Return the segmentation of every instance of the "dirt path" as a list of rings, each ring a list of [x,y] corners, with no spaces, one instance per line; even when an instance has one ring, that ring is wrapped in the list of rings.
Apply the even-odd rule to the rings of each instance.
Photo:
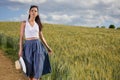
[[[3,55],[5,54],[0,50],[0,80],[28,80],[24,74],[20,71],[16,70],[14,64],[10,59]]]

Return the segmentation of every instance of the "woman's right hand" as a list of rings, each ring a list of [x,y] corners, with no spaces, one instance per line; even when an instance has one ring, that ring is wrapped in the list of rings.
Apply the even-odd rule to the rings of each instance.
[[[19,59],[22,55],[22,50],[20,49],[18,53],[18,54]]]

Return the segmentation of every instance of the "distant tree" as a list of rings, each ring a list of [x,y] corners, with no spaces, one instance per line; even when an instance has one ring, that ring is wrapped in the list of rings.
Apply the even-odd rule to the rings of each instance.
[[[112,24],[108,27],[111,28],[115,29],[115,26]]]
[[[101,28],[105,28],[105,26],[101,26]]]
[[[96,26],[96,28],[99,28],[99,26]]]
[[[118,29],[120,30],[120,27],[115,28]]]

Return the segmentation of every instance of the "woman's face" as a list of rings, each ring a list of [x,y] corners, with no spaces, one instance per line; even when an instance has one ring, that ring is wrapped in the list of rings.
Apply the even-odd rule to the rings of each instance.
[[[37,14],[38,16],[38,11],[36,7],[34,7],[30,9],[29,13],[30,17],[35,18],[36,18]]]

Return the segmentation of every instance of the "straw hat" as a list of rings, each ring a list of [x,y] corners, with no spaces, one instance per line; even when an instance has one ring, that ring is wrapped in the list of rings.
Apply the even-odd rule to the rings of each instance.
[[[20,57],[18,61],[17,59],[15,62],[15,67],[17,70],[21,70],[21,68],[23,72],[26,73],[26,66],[24,61],[22,57]]]
[[[19,60],[16,60],[15,63],[15,67],[18,71],[19,69],[20,71],[21,67]]]

